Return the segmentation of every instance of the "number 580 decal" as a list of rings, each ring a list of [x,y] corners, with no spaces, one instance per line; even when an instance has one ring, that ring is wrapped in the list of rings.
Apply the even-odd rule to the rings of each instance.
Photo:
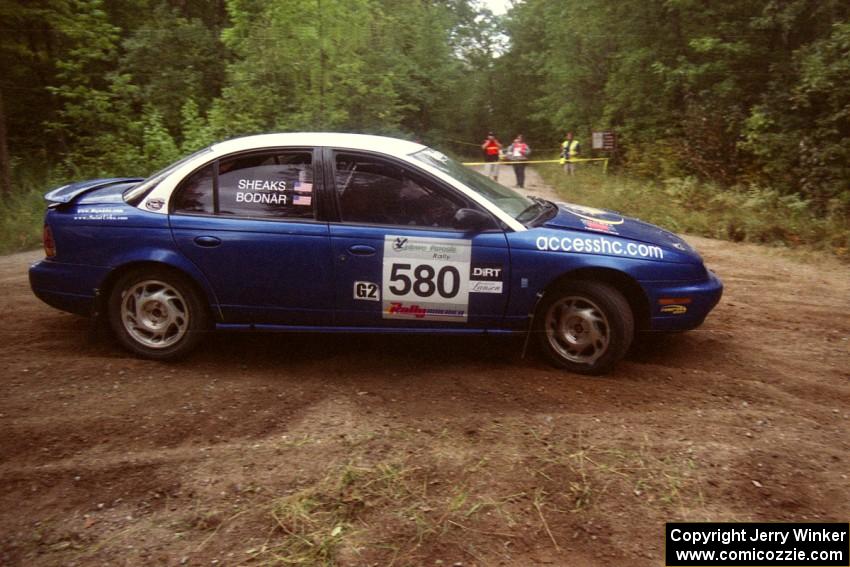
[[[383,317],[420,320],[467,321],[471,242],[466,240],[414,237],[385,236],[382,288]]]
[[[391,268],[390,281],[393,285],[389,288],[395,295],[404,296],[411,292],[415,295],[422,298],[428,298],[437,293],[440,297],[448,299],[457,297],[460,287],[460,274],[457,268],[453,266],[443,266],[437,271],[432,265],[422,264],[411,266],[411,264],[394,263]],[[412,278],[407,274],[412,271]]]

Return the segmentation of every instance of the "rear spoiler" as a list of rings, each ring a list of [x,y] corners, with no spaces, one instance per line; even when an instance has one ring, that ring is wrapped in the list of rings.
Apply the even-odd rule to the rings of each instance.
[[[62,186],[52,190],[44,195],[45,200],[52,206],[56,206],[69,203],[78,197],[95,190],[103,188],[112,185],[127,183],[137,183],[143,181],[145,178],[104,178],[73,183]]]

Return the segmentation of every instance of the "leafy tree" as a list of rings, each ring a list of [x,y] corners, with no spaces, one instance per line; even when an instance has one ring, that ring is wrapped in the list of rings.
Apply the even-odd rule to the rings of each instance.
[[[368,65],[366,56],[372,48],[370,32],[371,22],[381,17],[378,7],[368,0],[340,2],[323,0],[301,3],[258,3],[245,0],[233,0],[227,5],[233,25],[224,31],[223,41],[237,55],[237,59],[228,69],[228,83],[214,113],[216,130],[228,134],[268,130],[330,130],[351,128],[352,123],[367,121],[379,117],[392,125],[397,122],[398,102],[384,75]],[[227,123],[219,123],[220,117],[227,117]]]
[[[662,177],[694,175],[728,184],[769,182],[784,192],[798,192],[820,204],[846,202],[848,141],[846,113],[850,101],[840,77],[847,77],[846,25],[850,19],[850,6],[846,2],[805,0],[707,3],[694,0],[638,0],[565,2],[556,0],[528,0],[511,10],[508,27],[513,47],[498,64],[513,75],[512,82],[527,85],[530,102],[515,104],[543,127],[562,134],[565,128],[577,129],[585,138],[592,129],[616,129],[626,163],[635,171]]]
[[[151,15],[123,43],[124,52],[120,62],[120,73],[129,75],[138,89],[138,94],[146,105],[152,105],[158,110],[166,127],[173,133],[178,133],[181,119],[181,109],[185,101],[191,97],[201,108],[208,108],[211,102],[222,91],[226,54],[213,29],[208,29],[200,19],[185,19],[176,10],[164,4],[154,7]]]
[[[181,130],[182,136],[181,153],[185,155],[206,147],[214,142],[214,136],[209,127],[207,122],[200,113],[197,105],[193,99],[188,99],[184,104],[181,110]]]
[[[791,90],[774,85],[762,104],[755,106],[746,124],[744,148],[755,156],[758,176],[787,191],[795,191],[812,198],[821,210],[835,209],[850,210],[850,105],[850,87],[847,82],[850,71],[850,23],[834,24],[831,34],[796,51],[791,67],[793,80]]]
[[[460,118],[460,113],[449,110],[465,97],[457,97],[455,88],[461,77],[460,63],[453,55],[452,31],[459,18],[450,6],[420,1],[408,2],[385,0],[381,12],[384,18],[374,26],[373,34],[381,48],[369,54],[369,64],[378,74],[383,69],[401,103],[397,120],[398,129],[420,137],[437,139],[445,137]]]
[[[48,150],[57,148],[45,136],[41,135],[43,121],[51,119],[57,110],[57,103],[45,87],[54,81],[56,72],[53,59],[58,48],[55,41],[56,19],[54,15],[66,6],[66,2],[59,0],[6,0],[0,3],[0,22],[3,22],[0,38],[0,68],[4,69],[0,82],[0,159],[0,186],[4,192],[11,190],[11,166],[13,157],[25,162],[48,159]]]
[[[134,106],[137,90],[128,76],[115,72],[118,53],[117,46],[120,30],[110,23],[100,0],[70,0],[55,15],[59,37],[63,44],[63,55],[57,62],[57,84],[48,88],[62,104],[54,121],[47,124],[50,131],[59,137],[66,152],[64,165],[70,173],[79,175],[118,173],[138,169],[138,154],[133,150],[139,137],[139,124],[133,120],[136,114]]]
[[[151,171],[160,169],[177,160],[180,155],[177,145],[165,126],[159,111],[149,106],[143,116],[142,125],[142,151],[146,165]]]

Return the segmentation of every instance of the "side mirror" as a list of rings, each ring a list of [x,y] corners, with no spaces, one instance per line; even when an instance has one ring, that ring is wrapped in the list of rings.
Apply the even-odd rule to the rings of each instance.
[[[474,209],[466,208],[462,208],[457,211],[454,217],[454,227],[458,229],[465,230],[471,232],[478,232],[493,227],[493,221],[491,217],[485,213]]]

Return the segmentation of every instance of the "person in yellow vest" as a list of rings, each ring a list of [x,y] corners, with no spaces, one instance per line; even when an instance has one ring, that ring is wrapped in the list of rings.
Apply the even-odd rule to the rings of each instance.
[[[566,133],[566,138],[562,145],[561,157],[560,162],[564,167],[564,172],[570,175],[575,175],[575,164],[572,160],[578,157],[580,150],[580,142],[574,139],[573,133],[571,131]]]

